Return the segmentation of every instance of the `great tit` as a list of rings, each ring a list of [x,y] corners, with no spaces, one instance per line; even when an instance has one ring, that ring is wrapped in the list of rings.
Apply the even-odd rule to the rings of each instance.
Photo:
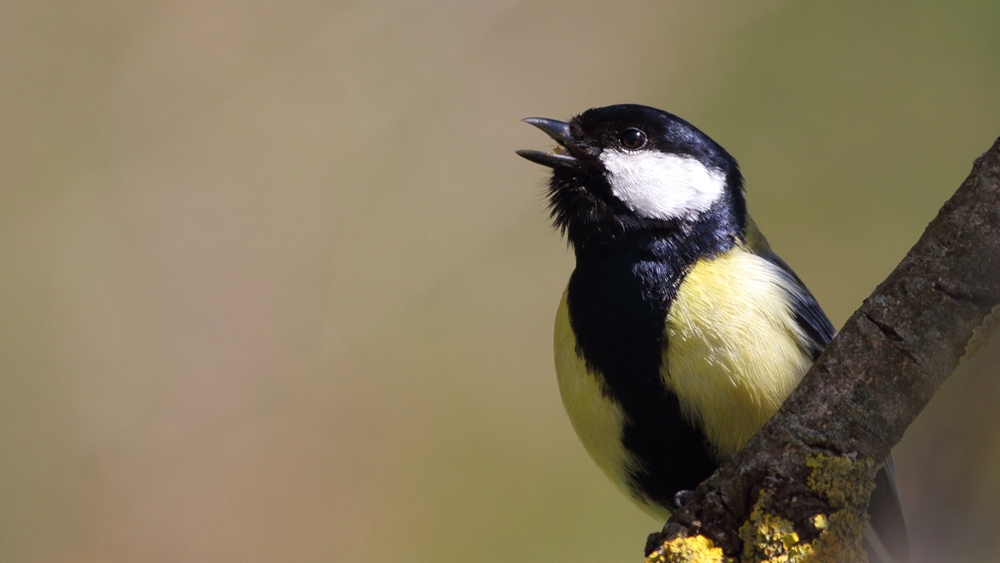
[[[788,265],[775,254],[747,212],[743,177],[733,156],[692,124],[670,113],[641,105],[615,105],[587,110],[568,122],[536,117],[523,120],[547,133],[559,145],[551,152],[517,150],[520,157],[553,169],[547,194],[552,218],[575,252],[576,265],[557,311],[554,340],[558,386],[572,425],[592,458],[622,492],[662,522],[680,500],[745,444],[777,410],[834,335],[834,328],[812,295]],[[878,474],[865,538],[871,561],[905,561],[908,556],[908,544],[890,459]]]

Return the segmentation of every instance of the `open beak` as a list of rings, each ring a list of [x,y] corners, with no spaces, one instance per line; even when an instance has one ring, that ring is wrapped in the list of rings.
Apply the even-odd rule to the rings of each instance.
[[[568,123],[546,118],[531,117],[521,120],[542,130],[560,146],[550,153],[534,150],[521,150],[515,151],[519,156],[538,164],[552,168],[571,166],[579,163],[579,159],[573,154],[582,154],[583,150],[572,136],[570,132],[570,128]]]

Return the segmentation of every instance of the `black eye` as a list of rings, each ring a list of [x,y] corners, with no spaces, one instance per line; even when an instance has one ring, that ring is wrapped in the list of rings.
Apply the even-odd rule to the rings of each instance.
[[[624,148],[632,150],[636,150],[641,148],[647,143],[647,135],[642,131],[635,128],[628,128],[621,132],[619,137],[619,141]]]

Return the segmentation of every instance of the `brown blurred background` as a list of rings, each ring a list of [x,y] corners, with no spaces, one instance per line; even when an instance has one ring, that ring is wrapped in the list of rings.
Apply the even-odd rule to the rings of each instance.
[[[548,147],[545,137],[518,120],[526,115],[566,118],[589,107],[624,102],[654,104],[691,120],[738,156],[748,179],[751,209],[774,246],[808,283],[838,327],[898,261],[1000,131],[1000,2],[812,4],[789,2],[332,3],[302,2],[2,2],[0,9],[0,559],[5,562],[340,561],[639,561],[645,535],[658,526],[616,493],[586,456],[561,410],[549,347],[554,309],[573,263],[564,243],[549,227],[543,200],[545,170],[515,157],[514,149]],[[993,345],[952,378],[897,448],[897,465],[917,561],[1000,561],[1000,346]]]

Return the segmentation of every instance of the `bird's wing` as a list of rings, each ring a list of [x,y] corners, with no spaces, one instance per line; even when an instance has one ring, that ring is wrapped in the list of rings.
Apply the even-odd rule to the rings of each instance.
[[[790,294],[796,322],[805,338],[802,343],[803,347],[815,361],[835,334],[833,326],[815,299],[791,268],[779,257],[772,252],[760,253],[760,256],[776,266],[787,279],[789,287],[796,288]]]

